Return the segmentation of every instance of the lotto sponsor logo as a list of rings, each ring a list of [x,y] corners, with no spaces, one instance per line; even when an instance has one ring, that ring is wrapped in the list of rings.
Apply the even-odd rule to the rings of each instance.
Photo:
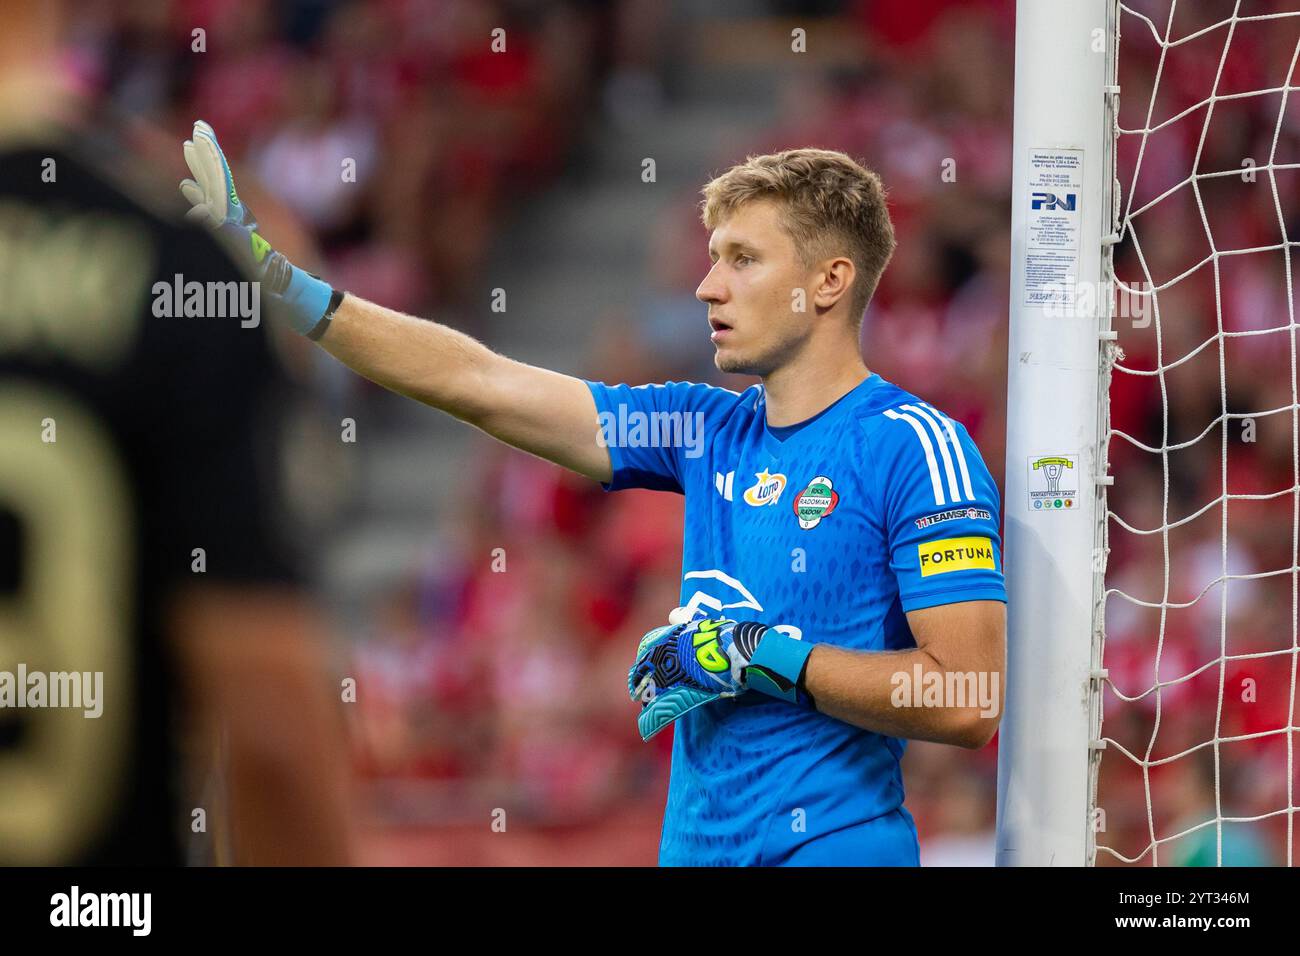
[[[758,507],[776,504],[787,482],[786,475],[779,473],[770,473],[765,469],[759,473],[755,473],[756,483],[745,491],[743,497],[744,501],[751,506]]]
[[[920,530],[942,522],[959,519],[984,520],[991,520],[991,513],[985,510],[973,508],[955,509],[925,516],[916,520],[915,525]]]
[[[981,569],[996,570],[992,540],[987,537],[962,537],[918,544],[919,563],[922,577],[956,571]]]

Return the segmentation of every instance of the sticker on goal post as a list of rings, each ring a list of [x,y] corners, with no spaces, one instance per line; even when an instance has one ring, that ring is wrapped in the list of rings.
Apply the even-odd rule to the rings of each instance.
[[[1044,455],[1029,457],[1028,464],[1029,509],[1033,512],[1057,511],[1061,513],[1078,509],[1079,467],[1079,455]]]
[[[1079,149],[1030,149],[1028,160],[1027,194],[1022,200],[1027,206],[1024,287],[1024,305],[1042,307],[1069,315],[1075,307],[1080,269],[1081,202],[1083,191],[1084,150]]]

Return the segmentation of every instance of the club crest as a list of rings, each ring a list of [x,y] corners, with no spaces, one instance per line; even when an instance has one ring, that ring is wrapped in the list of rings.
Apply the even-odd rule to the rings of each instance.
[[[825,476],[817,476],[793,499],[793,509],[801,528],[806,530],[816,527],[822,519],[831,514],[837,506],[839,499],[838,493],[834,491],[831,479]]]

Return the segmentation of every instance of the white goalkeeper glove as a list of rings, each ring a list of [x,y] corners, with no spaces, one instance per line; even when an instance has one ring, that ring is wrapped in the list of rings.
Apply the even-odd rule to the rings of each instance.
[[[200,120],[194,124],[192,138],[184,143],[185,160],[194,178],[183,180],[180,185],[181,193],[192,206],[185,218],[205,225],[223,242],[241,265],[279,305],[293,330],[317,340],[324,332],[343,295],[315,276],[295,266],[273,249],[259,233],[256,218],[238,197],[229,165],[209,124]]]

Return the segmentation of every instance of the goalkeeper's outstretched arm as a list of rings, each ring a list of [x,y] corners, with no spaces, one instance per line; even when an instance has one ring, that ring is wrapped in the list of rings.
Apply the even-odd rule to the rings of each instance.
[[[587,386],[577,378],[512,360],[492,351],[471,337],[443,325],[402,314],[350,295],[344,296],[318,344],[358,373],[393,391],[449,413],[504,442],[596,480],[609,481],[612,473],[609,451],[597,441],[599,422],[595,402]]]
[[[445,326],[411,317],[333,290],[327,283],[290,263],[259,234],[256,219],[238,196],[231,171],[210,125],[199,120],[184,147],[185,159],[194,177],[181,182],[181,192],[192,207],[186,217],[204,224],[223,240],[295,331],[315,340],[349,367],[380,385],[452,414],[509,444],[596,480],[609,481],[613,471],[608,450],[598,439],[600,425],[594,399],[582,380],[507,359],[466,335]]]

